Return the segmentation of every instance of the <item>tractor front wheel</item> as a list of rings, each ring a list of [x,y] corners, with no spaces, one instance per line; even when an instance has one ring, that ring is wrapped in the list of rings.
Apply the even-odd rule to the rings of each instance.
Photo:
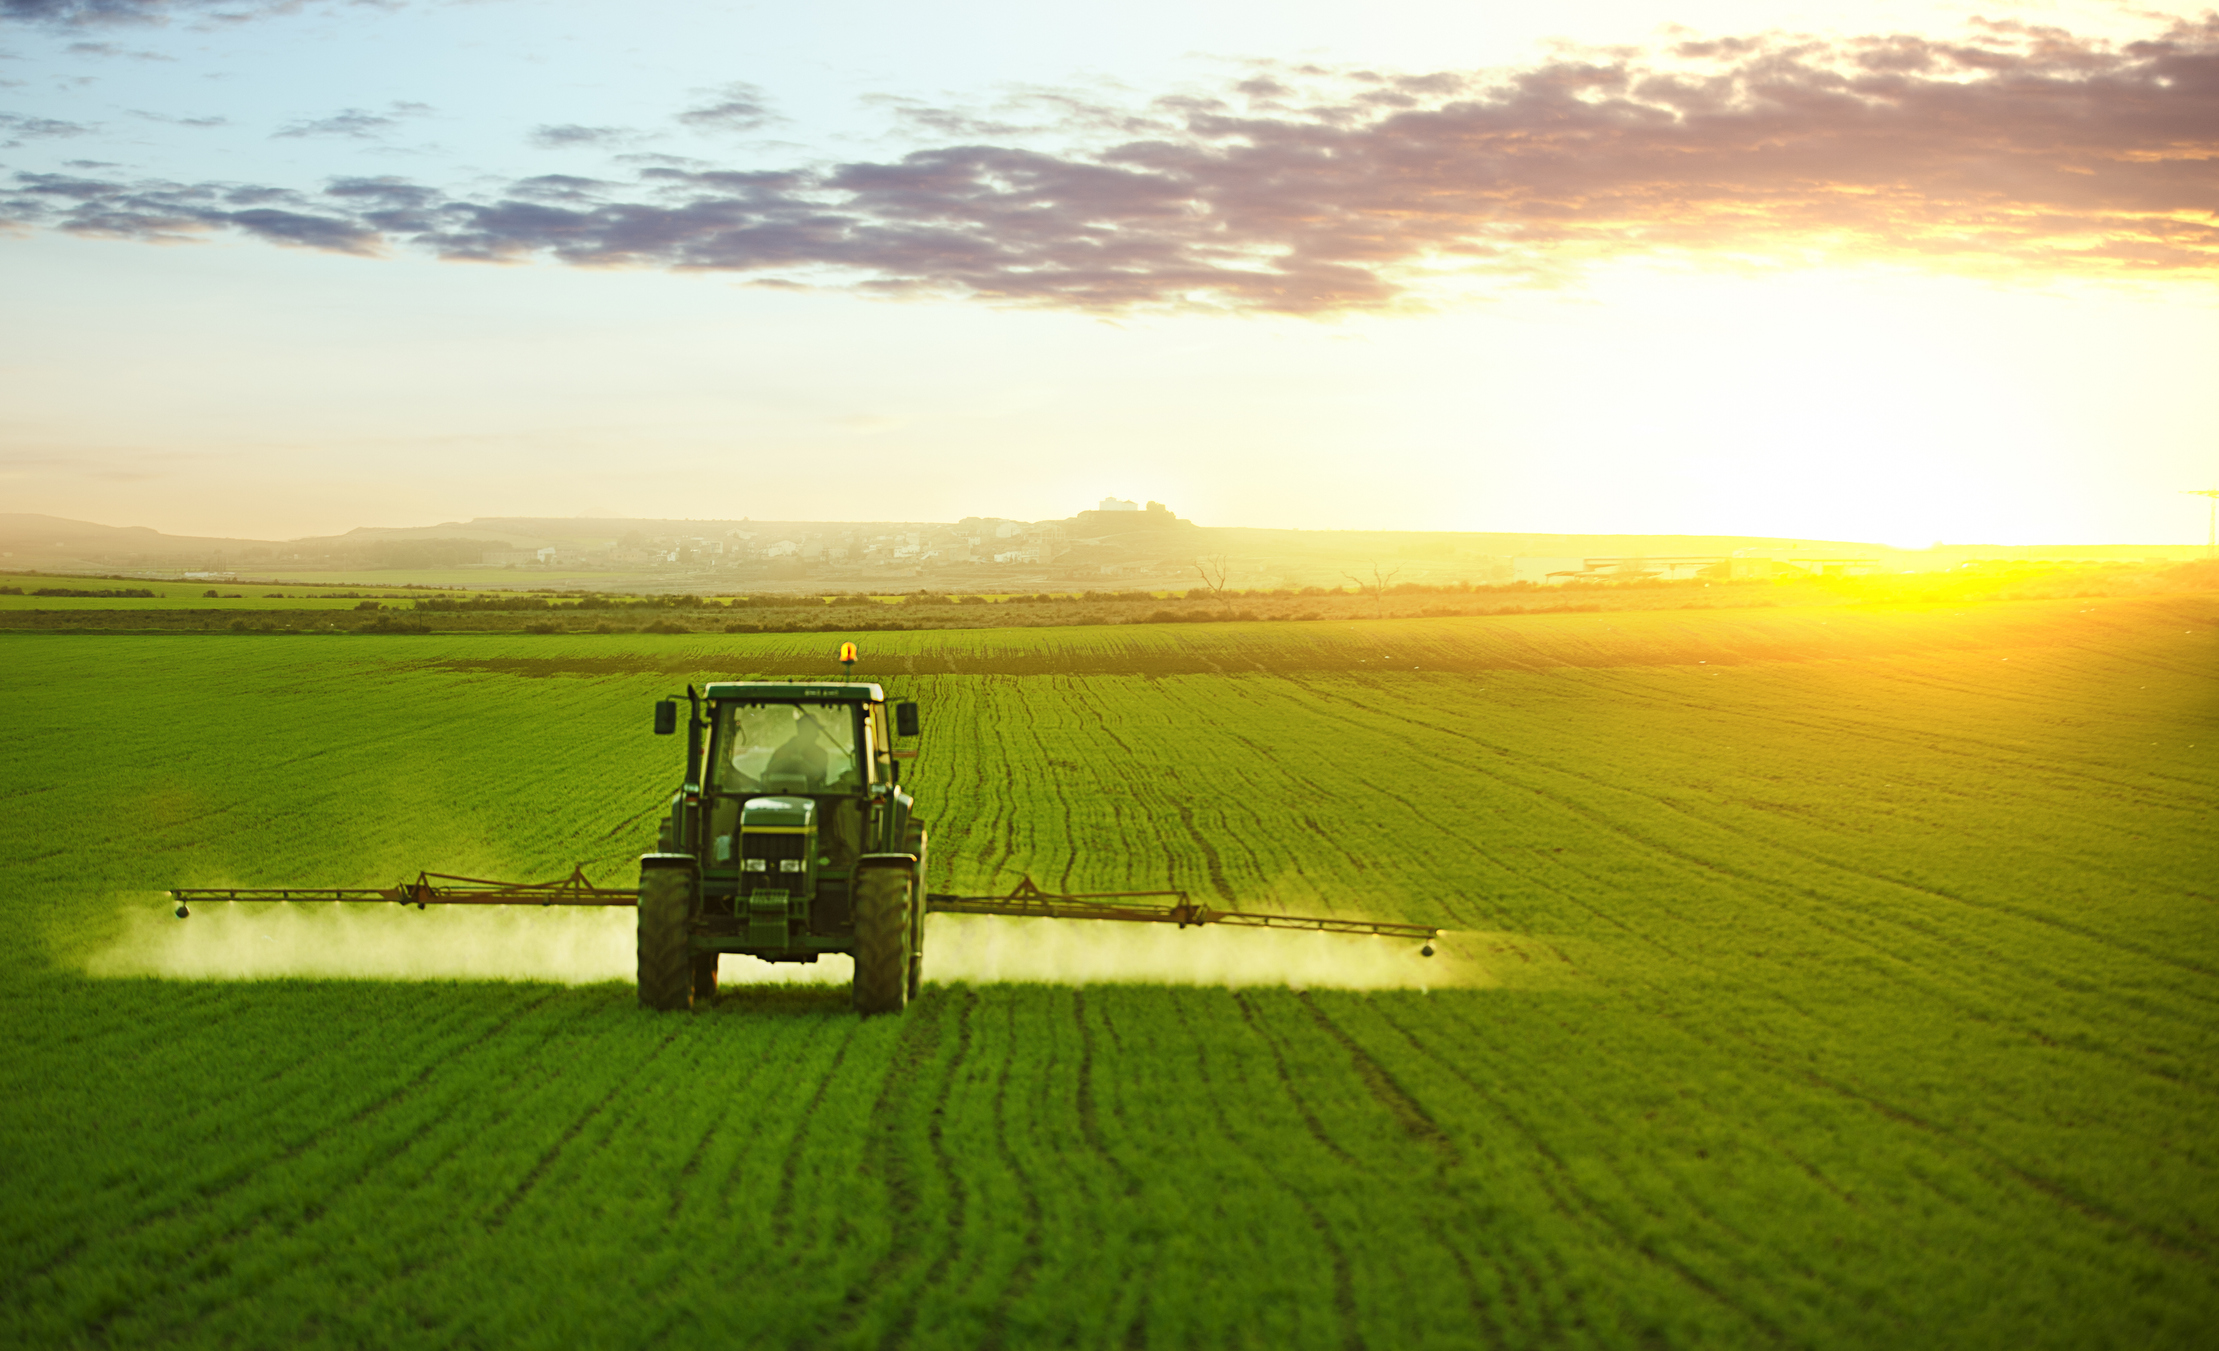
[[[910,881],[904,870],[889,868],[865,869],[856,889],[853,1005],[860,1014],[899,1013],[906,1005],[908,992],[910,923]]]
[[[688,948],[692,906],[693,879],[685,869],[657,868],[643,871],[638,898],[637,927],[638,998],[643,1007],[655,1010],[690,1010],[694,976]]]
[[[692,958],[692,995],[695,1002],[706,1003],[712,1000],[716,994],[720,953],[712,952],[695,954]]]

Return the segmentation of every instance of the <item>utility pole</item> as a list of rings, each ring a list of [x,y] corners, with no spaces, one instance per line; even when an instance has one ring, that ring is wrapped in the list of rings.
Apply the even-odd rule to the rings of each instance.
[[[2219,557],[2219,488],[2205,490],[2184,490],[2184,495],[2197,495],[2206,497],[2211,503],[2211,518],[2207,530],[2207,557]]]

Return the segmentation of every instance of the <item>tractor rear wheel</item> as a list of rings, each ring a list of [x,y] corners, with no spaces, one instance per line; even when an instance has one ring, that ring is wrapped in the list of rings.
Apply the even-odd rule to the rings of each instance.
[[[922,822],[912,817],[904,833],[903,852],[914,854],[918,860],[912,892],[912,912],[911,948],[907,976],[907,997],[912,1000],[920,996],[924,958],[923,943],[923,907],[927,833]]]
[[[855,935],[853,1005],[860,1014],[899,1013],[907,1003],[910,936],[910,881],[904,870],[881,867],[866,869],[858,883],[854,916]]]
[[[686,870],[674,868],[656,868],[643,871],[638,898],[637,929],[638,996],[642,1006],[653,1010],[685,1010],[691,1007],[693,976],[688,950],[692,903],[692,878]]]
[[[695,1001],[705,1003],[713,1000],[717,987],[719,954],[715,952],[694,954],[692,961],[692,996]]]

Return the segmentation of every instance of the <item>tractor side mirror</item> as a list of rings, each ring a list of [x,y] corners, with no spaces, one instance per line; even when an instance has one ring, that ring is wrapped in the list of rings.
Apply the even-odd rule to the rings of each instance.
[[[675,701],[666,699],[657,703],[655,707],[654,730],[655,735],[670,735],[675,732],[677,723],[677,707]]]
[[[897,704],[895,708],[897,734],[906,737],[914,737],[919,735],[919,720],[918,705],[911,701],[904,701]]]

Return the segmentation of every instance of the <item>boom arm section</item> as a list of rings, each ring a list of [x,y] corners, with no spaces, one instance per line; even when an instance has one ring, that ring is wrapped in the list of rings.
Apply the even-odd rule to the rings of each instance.
[[[1215,910],[1192,903],[1187,892],[1175,890],[1098,893],[1044,893],[1026,876],[1007,896],[995,897],[933,893],[926,895],[926,913],[957,913],[1028,917],[1085,919],[1178,924],[1181,928],[1215,923],[1235,926],[1388,936],[1433,941],[1446,931],[1425,925],[1331,917],[1290,916],[1270,913]],[[1141,898],[1174,897],[1169,905],[1135,903]]]
[[[638,902],[635,888],[594,887],[578,866],[568,877],[540,883],[516,883],[421,872],[416,880],[388,888],[172,888],[169,894],[178,901],[177,916],[187,918],[191,901],[387,901],[422,908],[430,904],[573,905],[633,906]]]

